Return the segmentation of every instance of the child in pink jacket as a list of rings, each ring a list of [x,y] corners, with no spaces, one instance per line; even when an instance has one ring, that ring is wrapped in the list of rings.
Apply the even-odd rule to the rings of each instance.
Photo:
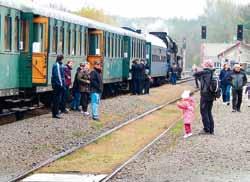
[[[191,124],[194,119],[195,115],[195,103],[193,97],[190,96],[191,92],[189,90],[185,90],[181,95],[182,99],[181,101],[177,102],[177,107],[181,109],[183,112],[183,117],[185,132],[184,138],[190,137],[192,134]]]

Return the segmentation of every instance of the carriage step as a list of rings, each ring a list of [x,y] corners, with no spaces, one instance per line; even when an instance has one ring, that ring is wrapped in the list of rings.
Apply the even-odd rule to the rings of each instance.
[[[16,103],[20,103],[24,100],[22,99],[15,99],[17,100],[11,99],[6,99],[5,102],[9,103],[18,104]]]
[[[4,112],[0,114],[0,117],[3,117],[11,115],[15,113],[16,112]]]
[[[28,107],[23,107],[21,108],[11,108],[10,110],[14,112],[23,112],[28,111]]]
[[[28,99],[23,99],[24,102],[31,102],[33,100],[30,98],[26,98]]]

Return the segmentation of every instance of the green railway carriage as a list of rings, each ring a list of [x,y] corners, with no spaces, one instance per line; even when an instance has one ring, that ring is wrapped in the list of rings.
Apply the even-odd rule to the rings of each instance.
[[[20,19],[21,13],[18,9],[12,8],[8,8],[4,6],[0,6],[0,61],[0,69],[1,67],[0,76],[1,83],[0,86],[0,96],[5,96],[14,95],[18,94],[19,82],[19,59],[20,53],[18,48],[19,26]]]
[[[51,90],[51,74],[52,66],[55,61],[57,54],[62,53],[65,57],[64,61],[73,60],[74,64],[73,74],[80,63],[88,61],[92,66],[94,61],[99,60],[103,62],[103,80],[106,85],[111,85],[123,82],[127,83],[130,78],[129,71],[133,59],[145,57],[144,49],[146,41],[144,35],[142,35],[94,21],[86,18],[81,17],[65,12],[43,7],[39,7],[31,2],[27,4],[24,0],[0,0],[1,16],[1,42],[0,47],[1,65],[5,72],[1,72],[0,77],[2,81],[0,88],[0,96],[14,95],[18,95],[20,90],[26,91],[30,90],[33,92],[45,92]]]
[[[58,54],[63,54],[65,63],[69,60],[73,60],[74,66],[72,73],[75,74],[76,70],[80,63],[85,62],[89,62],[92,67],[96,60],[102,61],[103,71],[104,92],[109,93],[114,93],[118,89],[128,87],[131,76],[129,71],[132,65],[133,59],[145,59],[150,67],[151,77],[162,78],[166,75],[165,64],[167,47],[161,40],[153,35],[148,35],[122,28],[115,27],[69,13],[38,6],[32,2],[28,3],[24,0],[0,0],[0,67],[5,71],[0,72],[0,77],[1,81],[0,88],[0,99],[2,104],[5,97],[13,95],[18,97],[22,93],[27,93],[33,97],[39,95],[45,95],[51,91],[51,75],[52,67]],[[0,112],[2,107],[0,103]]]

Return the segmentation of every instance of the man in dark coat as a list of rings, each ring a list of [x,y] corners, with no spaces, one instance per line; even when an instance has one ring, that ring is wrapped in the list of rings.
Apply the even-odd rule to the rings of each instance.
[[[231,85],[229,79],[229,77],[231,73],[231,71],[228,65],[229,64],[224,64],[219,76],[221,84],[222,94],[222,96],[223,102],[227,104],[228,106],[230,103],[230,91]]]
[[[131,89],[132,95],[136,95],[137,86],[136,85],[136,71],[137,67],[136,69],[138,62],[138,60],[133,60],[132,62],[132,66],[130,71],[131,73]]]
[[[63,55],[58,55],[55,63],[52,68],[52,73],[51,82],[53,90],[53,97],[52,104],[53,102],[52,111],[52,117],[55,118],[60,119],[59,112],[59,106],[62,101],[62,95],[64,91],[65,83],[64,70],[62,60],[63,62]]]
[[[243,71],[241,71],[241,66],[239,64],[235,64],[234,67],[234,68],[230,76],[229,77],[230,83],[231,81],[232,91],[232,97],[233,95],[232,105],[233,109],[232,112],[236,112],[236,111],[240,112],[241,111],[240,109],[242,101],[243,86],[245,86],[247,82],[247,78],[245,72]]]
[[[94,69],[91,71],[90,76],[90,87],[91,101],[92,115],[92,119],[97,121],[101,120],[99,118],[99,107],[100,103],[101,95],[103,91],[103,86],[102,77],[102,73],[101,75],[102,70],[101,63],[97,61],[97,62],[94,63]]]
[[[212,115],[212,111],[213,103],[214,99],[215,99],[212,93],[209,88],[210,82],[211,84],[211,79],[214,71],[213,68],[213,64],[212,60],[205,60],[203,63],[203,70],[195,73],[194,76],[198,78],[200,82],[200,96],[201,94],[200,103],[200,112],[202,119],[203,124],[203,128],[202,132],[199,133],[201,134],[205,134],[207,133],[214,134],[214,120]]]
[[[141,61],[138,68],[139,75],[138,79],[139,89],[138,93],[140,96],[143,92],[145,81],[145,62],[146,61],[142,60]]]

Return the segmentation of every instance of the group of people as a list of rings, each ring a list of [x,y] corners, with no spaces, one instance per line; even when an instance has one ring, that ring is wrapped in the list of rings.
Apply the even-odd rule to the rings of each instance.
[[[243,88],[247,83],[247,79],[246,74],[244,70],[241,66],[240,64],[235,64],[233,69],[232,71],[227,63],[226,62],[223,66],[223,68],[220,73],[220,76],[219,76],[221,84],[222,94],[223,103],[230,105],[230,88],[232,91],[232,112],[240,112],[241,110],[242,97],[243,93]],[[249,88],[245,90],[247,93],[250,88]],[[249,85],[246,87],[250,87]]]
[[[79,111],[81,111],[85,116],[89,116],[88,109],[89,101],[91,101],[92,115],[92,119],[99,121],[99,107],[101,95],[103,90],[103,86],[101,74],[102,70],[101,62],[97,61],[94,64],[94,69],[91,71],[88,63],[81,63],[76,72],[74,79],[72,90],[72,96],[73,98],[70,106],[72,110]],[[58,55],[55,63],[52,68],[52,73],[51,82],[53,91],[52,108],[52,117],[59,119],[61,118],[60,113],[68,113],[66,106],[70,93],[70,88],[72,84],[71,81],[72,75],[71,70],[72,72],[73,61],[68,61],[66,65],[63,64],[63,59],[64,59],[63,55]],[[80,104],[82,109],[80,110]]]
[[[132,78],[131,79],[131,83],[132,83],[131,87],[131,91],[133,95],[149,94],[150,85],[152,81],[152,79],[150,75],[149,74],[149,69],[148,65],[145,65],[145,61],[143,60],[139,61],[139,59],[135,59],[134,61],[133,59],[131,70],[130,70]]]
[[[211,91],[211,86],[214,75],[213,60],[205,60],[202,65],[203,68],[199,70],[199,69],[195,70],[194,76],[200,84],[199,86],[197,82],[197,87],[200,87],[200,112],[203,124],[203,128],[200,134],[214,134],[214,121],[212,113],[213,102],[217,99],[216,98],[213,91]],[[241,112],[241,106],[242,100],[243,88],[247,83],[247,79],[246,74],[240,64],[235,64],[232,71],[230,70],[229,65],[225,63],[220,73],[219,80],[220,85],[222,92],[222,100],[226,105],[230,105],[230,89],[232,89],[232,112]],[[183,111],[183,115],[185,132],[184,139],[192,135],[191,128],[191,123],[194,118],[194,113],[195,107],[194,100],[191,95],[190,91],[184,91],[182,95],[182,100],[176,104]],[[247,85],[245,93],[248,94],[248,99],[250,99],[250,85]]]

